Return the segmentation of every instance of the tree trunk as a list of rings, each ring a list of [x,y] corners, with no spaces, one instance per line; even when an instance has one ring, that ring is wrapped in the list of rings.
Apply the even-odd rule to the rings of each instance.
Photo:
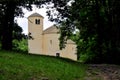
[[[6,5],[7,9],[6,8],[5,14],[3,20],[3,27],[2,30],[3,28],[2,33],[2,49],[5,50],[12,50],[12,36],[13,28],[14,18],[15,6],[16,8],[15,4],[10,2],[11,3],[9,3]]]

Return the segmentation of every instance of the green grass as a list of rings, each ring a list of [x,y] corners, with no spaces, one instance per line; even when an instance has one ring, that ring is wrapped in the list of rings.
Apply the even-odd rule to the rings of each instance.
[[[45,56],[32,55],[19,53],[14,52],[0,51],[0,80],[42,80],[42,78],[48,78],[50,80],[83,80],[83,76],[84,77],[86,73],[85,74],[86,69],[86,65],[78,63],[79,62],[75,62],[70,60],[57,58],[53,57]]]

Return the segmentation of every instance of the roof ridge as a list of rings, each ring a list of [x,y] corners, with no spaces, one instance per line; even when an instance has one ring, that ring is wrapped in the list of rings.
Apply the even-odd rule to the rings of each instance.
[[[45,31],[53,27],[56,27],[53,25],[49,27],[44,30]]]
[[[48,33],[52,30],[56,28],[56,29],[58,28],[54,25],[53,25],[49,27],[42,32],[44,33]],[[57,30],[57,32],[58,32],[58,31]],[[56,32],[55,31],[55,33],[56,33]]]
[[[34,13],[27,17],[40,17],[44,18],[42,15],[36,12]]]

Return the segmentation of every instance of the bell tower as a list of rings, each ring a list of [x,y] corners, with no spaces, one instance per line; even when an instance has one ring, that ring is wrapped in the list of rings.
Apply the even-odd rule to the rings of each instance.
[[[42,40],[43,42],[43,21],[44,17],[37,13],[35,13],[31,15],[28,17],[28,32],[29,32],[28,36],[32,37],[30,39],[29,37],[28,44],[28,52],[31,53],[35,54],[39,54],[43,52],[43,45],[42,47],[43,43]]]

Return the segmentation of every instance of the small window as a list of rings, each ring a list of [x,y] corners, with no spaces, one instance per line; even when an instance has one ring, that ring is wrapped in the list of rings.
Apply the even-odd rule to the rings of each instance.
[[[50,40],[50,44],[52,45],[52,40]]]
[[[35,19],[35,24],[40,24],[40,19]]]
[[[60,57],[60,53],[56,53],[56,57]]]

